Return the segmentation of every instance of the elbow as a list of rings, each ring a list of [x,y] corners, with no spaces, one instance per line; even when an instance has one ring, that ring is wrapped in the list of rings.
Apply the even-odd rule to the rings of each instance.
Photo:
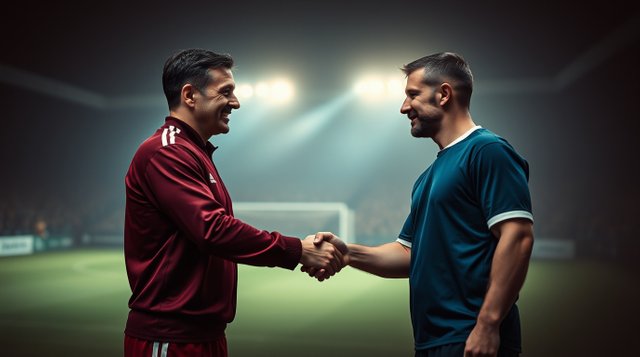
[[[233,217],[227,215],[221,210],[216,210],[202,215],[199,220],[191,224],[185,224],[185,230],[189,235],[200,250],[206,253],[211,254],[217,250],[218,246],[226,244],[230,237],[234,235]]]

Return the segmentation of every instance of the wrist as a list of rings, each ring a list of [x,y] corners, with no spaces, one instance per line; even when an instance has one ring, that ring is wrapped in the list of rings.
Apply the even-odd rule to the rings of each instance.
[[[314,248],[314,244],[308,237],[305,239],[300,240],[301,244],[301,252],[299,262],[300,263],[304,265],[306,262],[306,260],[309,250]]]
[[[478,316],[476,325],[486,328],[491,329],[496,329],[500,327],[501,321],[500,317],[498,314],[494,313],[481,312]]]
[[[358,248],[354,248],[354,244],[347,244],[348,249],[348,253],[344,256],[345,264],[346,265],[354,267],[358,264],[360,252]]]

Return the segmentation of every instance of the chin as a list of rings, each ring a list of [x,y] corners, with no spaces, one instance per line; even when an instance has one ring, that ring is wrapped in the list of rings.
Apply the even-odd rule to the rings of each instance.
[[[413,137],[420,138],[425,137],[429,137],[429,135],[423,130],[420,129],[422,128],[415,127],[413,128],[411,128],[411,134]]]
[[[218,131],[219,134],[225,134],[229,132],[230,128],[228,125],[224,125],[224,124],[220,126],[217,131]]]
[[[422,120],[418,121],[415,125],[411,127],[411,136],[418,138],[433,138],[439,131],[441,127],[440,121],[436,119],[430,119],[426,120]]]
[[[210,136],[213,136],[221,134],[225,134],[229,132],[229,128],[227,127],[223,128],[218,128],[210,132]]]

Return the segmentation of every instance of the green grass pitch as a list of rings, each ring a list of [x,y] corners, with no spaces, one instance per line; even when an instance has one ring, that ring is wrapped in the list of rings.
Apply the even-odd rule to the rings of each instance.
[[[298,271],[240,266],[237,318],[227,329],[230,356],[414,356],[408,304],[408,282],[404,280],[386,280],[348,268],[329,280],[319,284]],[[122,254],[120,250],[77,250],[0,259],[0,356],[121,356],[123,332],[129,294]],[[636,275],[627,270],[594,262],[567,262],[533,261],[520,298],[524,352],[522,356],[635,356],[632,343],[640,330],[637,323],[640,318],[640,289]]]

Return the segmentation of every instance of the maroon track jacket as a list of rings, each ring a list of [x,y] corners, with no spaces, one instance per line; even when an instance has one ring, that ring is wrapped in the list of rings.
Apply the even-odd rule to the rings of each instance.
[[[300,239],[257,229],[233,217],[231,199],[211,159],[215,147],[201,138],[190,126],[176,118],[168,117],[163,125],[138,148],[125,179],[126,199],[124,250],[127,272],[132,294],[129,303],[130,311],[125,331],[127,335],[148,340],[174,342],[203,342],[212,340],[223,333],[227,323],[232,321],[235,315],[237,280],[237,263],[293,269],[297,266],[302,252]]]

